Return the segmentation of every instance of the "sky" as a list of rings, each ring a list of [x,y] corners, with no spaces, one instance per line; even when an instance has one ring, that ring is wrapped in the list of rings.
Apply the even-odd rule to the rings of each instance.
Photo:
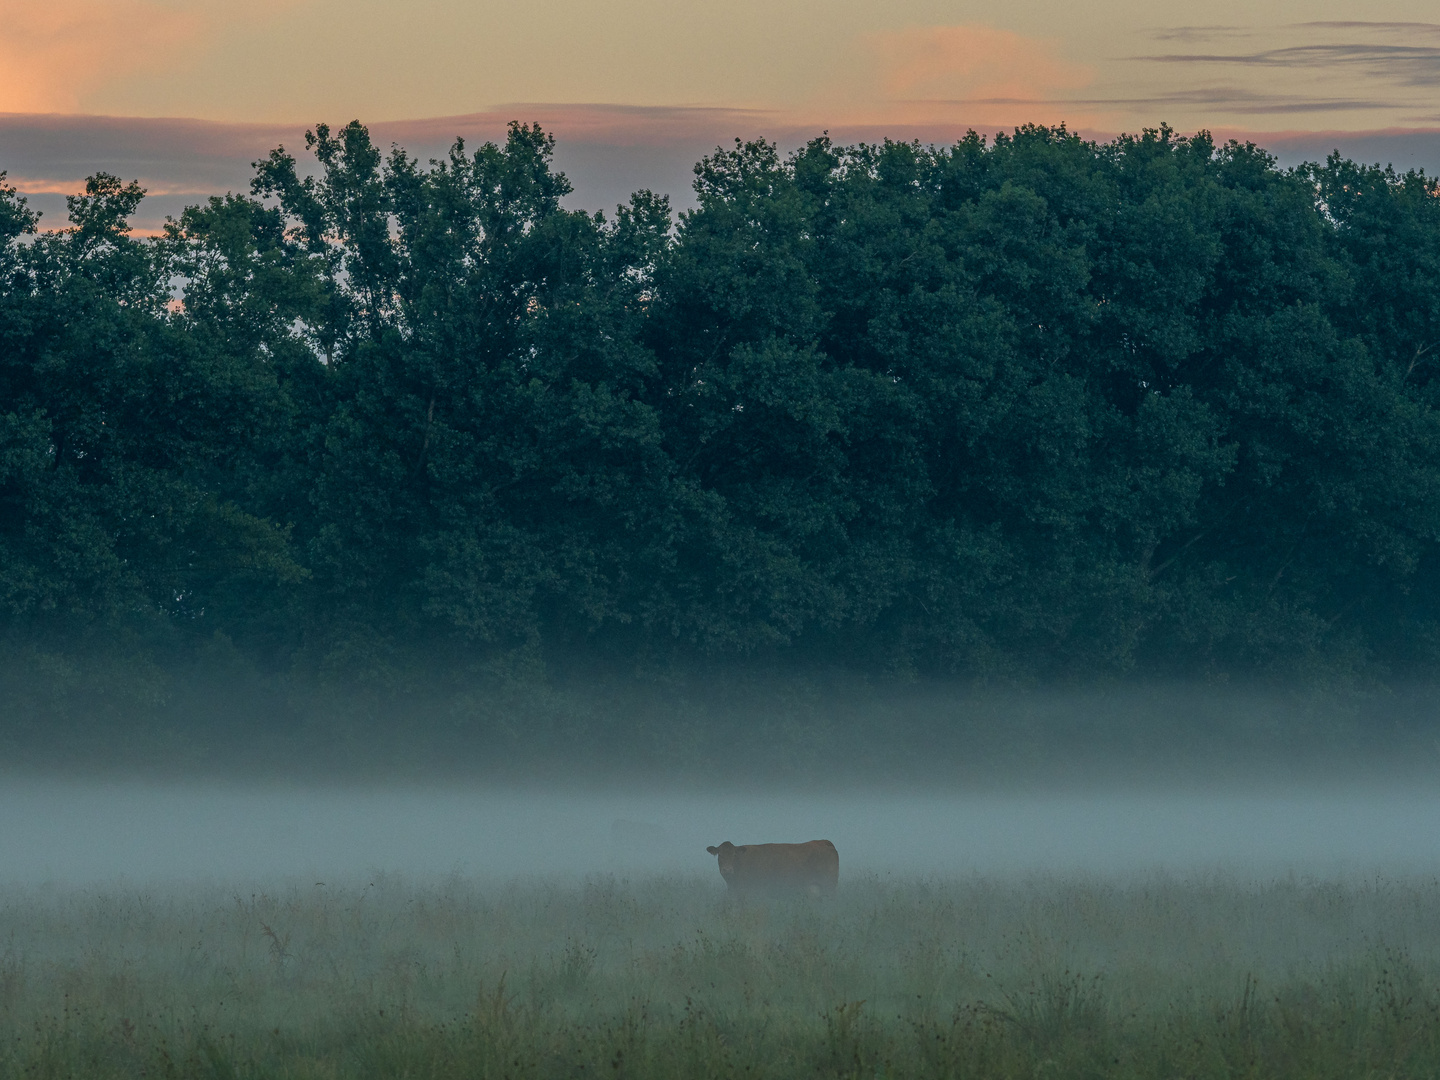
[[[246,0],[0,0],[0,167],[49,216],[87,173],[103,167],[148,185],[152,216],[207,191],[244,187],[250,162],[278,142],[297,147],[306,124],[362,119],[381,137],[423,154],[438,152],[456,134],[493,139],[509,119],[540,120],[560,138],[558,161],[577,185],[575,200],[593,210],[620,200],[639,185],[669,192],[683,205],[694,159],[730,138],[764,136],[791,146],[825,129],[842,141],[888,136],[939,141],[1028,122],[1060,123],[1098,138],[1166,123],[1185,133],[1204,127],[1223,137],[1253,138],[1288,162],[1338,149],[1358,157],[1440,171],[1440,13],[1432,0],[1372,0],[1361,8],[1348,0],[1189,0],[1184,5],[1117,0],[694,0]]]

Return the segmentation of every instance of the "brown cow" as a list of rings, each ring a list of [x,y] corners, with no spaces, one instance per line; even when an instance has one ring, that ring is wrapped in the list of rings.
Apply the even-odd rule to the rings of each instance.
[[[730,888],[738,890],[763,890],[804,889],[812,894],[835,891],[838,883],[839,857],[836,847],[828,840],[814,840],[806,843],[790,844],[781,843],[736,846],[727,841],[716,847],[708,847],[707,852],[717,856],[720,873]]]

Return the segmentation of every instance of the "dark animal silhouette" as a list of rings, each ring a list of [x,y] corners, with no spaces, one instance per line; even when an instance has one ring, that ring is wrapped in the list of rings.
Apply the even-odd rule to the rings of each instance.
[[[835,891],[838,883],[839,867],[838,851],[828,839],[795,844],[779,843],[737,846],[727,841],[716,847],[708,847],[706,851],[717,856],[720,873],[730,888],[745,891],[803,890],[813,894]]]

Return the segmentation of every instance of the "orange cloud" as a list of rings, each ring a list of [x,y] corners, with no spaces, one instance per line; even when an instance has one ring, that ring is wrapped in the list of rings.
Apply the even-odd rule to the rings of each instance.
[[[112,77],[154,67],[176,48],[192,43],[203,32],[202,14],[147,0],[0,0],[0,112],[65,112],[75,110],[85,92]]]
[[[883,64],[882,88],[890,98],[964,99],[991,98],[1041,100],[1060,91],[1085,86],[1092,76],[1088,67],[1059,59],[1053,42],[1027,38],[1013,32],[975,25],[919,27],[876,35],[876,47]]]
[[[1071,121],[1073,125],[1095,123],[1096,117],[1065,102],[1071,92],[1090,84],[1095,76],[1092,67],[1063,59],[1054,40],[1030,38],[1010,31],[982,25],[917,26],[865,35],[859,43],[859,55],[845,86],[836,86],[822,97],[831,106],[842,105],[845,118],[862,123],[932,124],[955,120],[969,124]]]
[[[80,109],[91,92],[126,76],[171,72],[194,63],[197,56],[227,28],[257,25],[307,0],[248,0],[244,4],[221,0],[0,0],[0,113],[73,113]]]

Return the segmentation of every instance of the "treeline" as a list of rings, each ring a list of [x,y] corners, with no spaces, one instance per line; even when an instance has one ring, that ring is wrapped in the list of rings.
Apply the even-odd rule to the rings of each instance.
[[[513,125],[506,142],[427,164],[375,147],[359,123],[306,136],[313,165],[278,149],[257,165],[250,194],[209,199],[150,240],[128,234],[142,189],[100,173],[70,203],[71,227],[44,233],[13,188],[0,193],[0,631],[12,649],[130,648],[147,657],[186,657],[219,641],[258,669],[387,678],[397,672],[539,672],[574,660],[627,670],[732,662],[1011,678],[1318,671],[1433,676],[1440,651],[1440,196],[1435,180],[1340,160],[1283,171],[1262,149],[1158,130],[1100,145],[1044,126],[943,147],[811,143],[787,158],[766,142],[737,143],[696,165],[697,209],[673,216],[665,199],[642,191],[611,217],[562,209],[568,182],[550,167],[552,137]]]

